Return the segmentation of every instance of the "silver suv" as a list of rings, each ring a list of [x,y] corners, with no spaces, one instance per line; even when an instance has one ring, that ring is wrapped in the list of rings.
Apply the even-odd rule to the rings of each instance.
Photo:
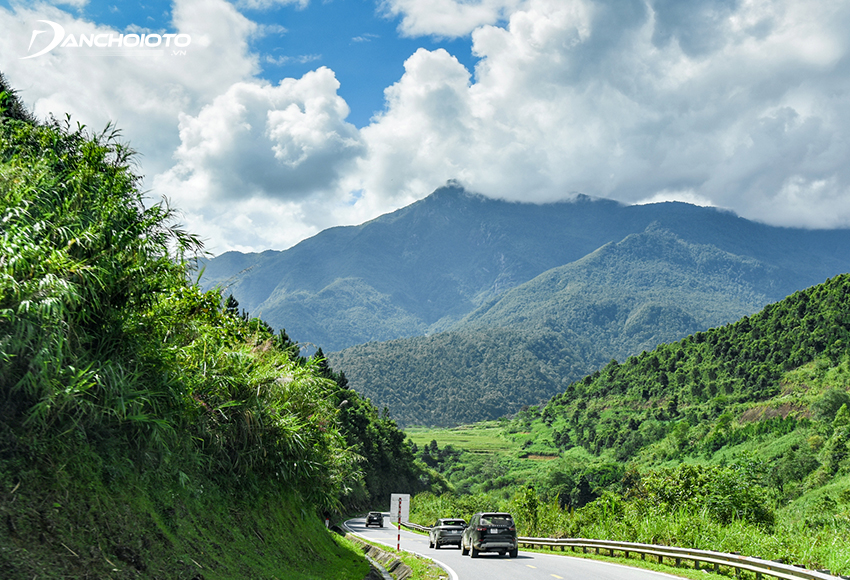
[[[462,519],[446,519],[438,519],[429,531],[429,547],[438,549],[443,545],[455,545],[460,546],[462,533],[467,523]]]
[[[462,535],[461,550],[462,555],[469,555],[474,558],[481,552],[497,552],[501,555],[508,554],[512,559],[518,556],[518,545],[516,527],[512,517],[509,513],[499,512],[479,512],[474,515]]]

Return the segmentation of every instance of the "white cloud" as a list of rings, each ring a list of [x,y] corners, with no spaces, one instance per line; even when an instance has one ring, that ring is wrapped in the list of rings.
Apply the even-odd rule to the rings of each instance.
[[[478,146],[481,142],[469,132],[474,121],[470,108],[469,87],[469,73],[456,59],[443,50],[432,52],[420,49],[406,61],[404,75],[400,81],[385,91],[389,110],[369,126],[362,129],[361,133],[369,149],[368,155],[361,159],[358,175],[362,181],[348,186],[352,189],[364,189],[367,197],[376,196],[394,204],[420,197],[422,191],[431,191],[451,178],[459,177],[466,169],[461,159],[454,163],[454,154],[468,146]]]
[[[745,217],[789,225],[850,226],[850,141],[850,117],[845,102],[850,86],[847,27],[850,23],[850,6],[813,2],[752,0],[732,9],[728,3],[655,1],[651,6],[640,1],[611,3],[588,0],[530,0],[511,16],[508,27],[482,26],[473,31],[474,51],[482,58],[472,79],[459,63],[443,51],[419,51],[408,60],[403,78],[386,91],[388,110],[362,131],[370,153],[361,162],[362,187],[371,195],[383,195],[390,201],[429,191],[453,177],[471,189],[493,197],[539,201],[558,199],[577,191],[631,203],[675,193],[679,198],[733,208]]]
[[[219,201],[237,202],[255,198],[292,201],[335,188],[336,183],[362,149],[356,127],[344,121],[349,111],[345,101],[336,95],[339,84],[331,70],[321,67],[299,79],[283,79],[278,86],[253,81],[234,84],[194,116],[183,114],[180,118],[180,145],[174,154],[178,164],[158,178],[157,188],[192,206]]]
[[[401,17],[399,30],[402,34],[413,37],[427,35],[453,38],[467,35],[480,26],[492,24],[504,20],[523,3],[523,0],[474,0],[468,1],[446,0],[383,0],[380,5],[385,15],[392,18]]]
[[[282,36],[289,32],[287,28],[279,24],[273,24],[258,24],[256,34],[256,36],[261,37],[276,35]]]
[[[37,4],[27,8],[17,6],[12,10],[0,9],[0,55],[4,56],[4,73],[23,101],[38,117],[45,118],[52,114],[62,118],[67,111],[77,120],[97,132],[113,121],[133,147],[142,153],[140,160],[149,176],[167,169],[171,164],[171,154],[179,143],[177,125],[180,112],[194,112],[220,93],[222,87],[253,76],[257,69],[257,57],[249,53],[246,38],[256,27],[224,0],[183,0],[175,4],[172,25],[167,32],[189,34],[192,41],[184,56],[175,56],[166,51],[157,57],[102,56],[91,48],[59,47],[42,56],[25,60],[33,30],[49,28],[38,20],[49,20],[62,25],[66,34],[113,34],[116,38],[123,32],[94,24],[46,4]]]
[[[344,120],[349,111],[345,101],[336,94],[339,84],[331,70],[322,67],[297,79],[284,79],[277,85],[256,81],[233,84],[196,115],[180,115],[180,144],[175,153],[176,165],[155,178],[154,189],[172,199],[185,210],[187,222],[212,240],[211,249],[288,247],[307,236],[338,223],[330,220],[334,194],[340,189],[338,182],[344,177],[363,150],[357,128]],[[304,212],[314,206],[315,214]]]
[[[714,205],[711,201],[699,195],[692,190],[683,190],[679,191],[666,189],[655,193],[651,196],[634,202],[634,205],[642,205],[666,202],[682,202],[704,207],[713,207]]]
[[[89,2],[89,0],[53,0],[52,4],[60,5],[64,5],[69,6],[78,10],[84,8]]]
[[[256,10],[265,10],[281,6],[293,4],[297,4],[299,8],[303,9],[307,7],[309,3],[309,0],[237,0],[237,3],[240,8],[244,8]]]
[[[354,37],[353,36],[352,41],[357,43],[366,42],[370,42],[373,40],[380,38],[380,36],[376,34],[370,33],[365,33]]]
[[[631,203],[673,199],[730,208],[746,217],[777,224],[819,227],[850,226],[850,111],[845,103],[850,90],[850,4],[808,0],[677,1],[671,0],[483,0],[476,2],[388,0],[383,9],[401,17],[404,33],[453,36],[471,33],[479,65],[470,72],[445,50],[418,50],[406,60],[404,76],[385,90],[386,110],[360,131],[345,121],[348,110],[334,72],[326,68],[273,84],[259,78],[260,56],[250,52],[247,41],[276,29],[254,24],[224,0],[177,0],[171,31],[192,34],[192,48],[186,56],[153,59],[93,58],[59,48],[40,58],[22,61],[37,20],[51,20],[78,32],[111,32],[46,4],[0,11],[0,52],[6,59],[4,74],[38,115],[68,112],[96,129],[113,119],[138,150],[154,195],[166,194],[184,211],[188,228],[209,239],[212,250],[284,248],[331,225],[358,223],[424,197],[451,178],[484,195],[514,200],[547,201],[571,197],[575,191]]]
[[[289,56],[284,55],[282,56],[274,57],[270,55],[266,55],[263,59],[263,62],[277,66],[283,66],[295,63],[298,64],[305,64],[321,60],[322,56],[315,54],[307,54],[309,55]]]

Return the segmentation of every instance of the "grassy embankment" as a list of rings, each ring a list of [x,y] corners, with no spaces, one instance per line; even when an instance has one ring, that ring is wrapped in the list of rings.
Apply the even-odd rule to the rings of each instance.
[[[203,292],[192,282],[191,254],[201,248],[197,239],[174,225],[174,211],[165,203],[149,206],[137,186],[132,152],[119,142],[117,131],[93,135],[68,121],[35,122],[8,91],[0,74],[0,520],[0,578],[11,580],[42,578],[190,578],[196,580],[247,578],[363,579],[369,567],[358,551],[324,528],[322,515],[338,508],[349,491],[363,485],[358,456],[341,431],[338,408],[347,391],[322,375],[318,362],[301,360],[289,338],[227,307],[219,292]]]
[[[360,551],[338,535],[328,532],[317,516],[300,500],[268,493],[239,496],[221,489],[214,482],[183,488],[137,478],[107,485],[90,475],[85,464],[57,466],[59,477],[45,477],[35,473],[12,473],[7,464],[0,466],[0,515],[6,524],[0,530],[0,576],[6,580],[41,578],[138,578],[228,580],[235,578],[270,579],[295,578],[307,580],[362,580],[370,570]]]

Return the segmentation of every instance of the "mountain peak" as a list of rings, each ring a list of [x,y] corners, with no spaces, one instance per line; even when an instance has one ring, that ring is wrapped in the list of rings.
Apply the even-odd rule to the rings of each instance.
[[[468,201],[472,200],[481,201],[485,201],[490,199],[483,195],[478,193],[468,191],[462,185],[455,181],[449,181],[447,184],[437,189],[424,199],[432,202],[449,203],[460,201]]]

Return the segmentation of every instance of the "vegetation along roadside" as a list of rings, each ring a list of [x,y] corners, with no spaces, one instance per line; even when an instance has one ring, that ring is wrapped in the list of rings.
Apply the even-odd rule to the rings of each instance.
[[[203,250],[198,238],[176,226],[176,211],[165,202],[149,205],[139,190],[133,154],[113,128],[95,134],[68,119],[39,122],[26,111],[0,75],[0,519],[0,577],[10,580],[38,578],[324,578],[362,580],[369,568],[363,556],[325,528],[324,518],[377,500],[390,487],[415,493],[442,479],[416,461],[395,423],[347,387],[345,380],[318,357],[305,358],[283,330],[277,333],[261,320],[239,311],[238,302],[216,290],[204,291],[192,281],[194,258]]]

